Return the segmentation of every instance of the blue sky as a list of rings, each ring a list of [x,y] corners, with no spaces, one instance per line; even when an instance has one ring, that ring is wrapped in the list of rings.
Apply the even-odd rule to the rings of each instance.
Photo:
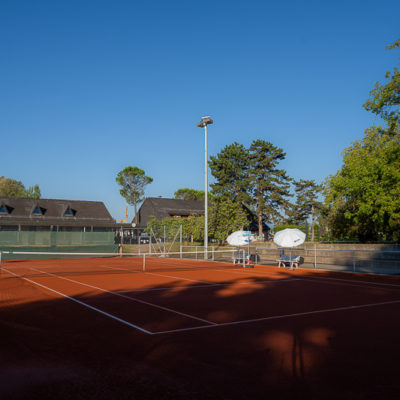
[[[385,72],[399,65],[399,52],[386,50],[385,46],[400,38],[400,4],[399,0],[363,1],[201,1],[116,1],[1,0],[0,5],[0,97],[1,175],[22,181],[27,187],[38,183],[44,198],[103,201],[114,218],[121,219],[125,217],[125,202],[114,179],[118,172],[128,165],[141,167],[155,180],[146,190],[146,196],[172,197],[177,189],[187,187],[204,190],[204,131],[195,126],[203,115],[211,115],[215,122],[209,129],[208,154],[215,155],[226,145],[236,141],[247,146],[255,139],[264,139],[283,149],[288,155],[281,165],[295,179],[313,179],[319,182],[340,168],[342,160],[341,152],[354,140],[363,136],[364,128],[381,122],[361,107],[377,81],[383,81]]]

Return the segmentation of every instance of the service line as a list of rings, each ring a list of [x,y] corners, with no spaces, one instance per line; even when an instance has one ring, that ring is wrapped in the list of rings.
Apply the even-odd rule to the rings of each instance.
[[[28,282],[32,284],[36,285],[58,295],[66,298],[81,305],[99,313],[117,321],[142,332],[147,334],[152,335],[152,332],[138,326],[120,318],[116,316],[106,312],[96,307],[90,305],[86,303],[75,298],[41,284],[30,279],[16,274],[10,271],[3,267],[2,270],[18,278],[23,279]]]
[[[216,323],[195,316],[180,312],[176,310],[162,306],[132,297],[124,295],[118,292],[112,291],[92,285],[88,284],[75,280],[60,276],[47,272],[38,269],[32,268],[30,269],[50,276],[51,276],[68,281],[97,290],[117,296],[133,301],[166,311],[182,316],[203,322],[212,325],[216,325]]]

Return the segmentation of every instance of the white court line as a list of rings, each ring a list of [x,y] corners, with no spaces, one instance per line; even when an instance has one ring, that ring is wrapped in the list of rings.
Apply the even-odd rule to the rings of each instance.
[[[252,319],[229,322],[225,323],[221,323],[211,326],[203,326],[170,330],[166,331],[152,332],[153,335],[165,334],[170,333],[177,333],[181,332],[197,330],[209,328],[221,327],[244,324],[263,321],[290,318],[318,314],[341,311],[345,311],[363,308],[394,304],[400,303],[400,300],[393,301],[367,304],[354,306],[350,306],[327,309],[289,314]]]
[[[353,286],[367,287],[370,285],[380,286],[384,286],[398,288],[400,289],[400,285],[385,283],[374,282],[368,281],[364,281],[345,279],[338,278],[322,277],[324,276],[318,277],[313,277],[307,276],[309,277],[303,277],[300,279],[309,280],[330,280],[337,281]]]
[[[108,290],[92,285],[88,284],[75,280],[67,278],[33,268],[30,269],[44,274],[75,283],[88,287],[107,293],[134,301],[140,303],[147,305],[166,311],[199,321],[204,322],[208,324],[215,325],[216,323],[191,315],[184,313],[165,307],[152,303],[141,300],[128,296],[122,294],[118,292]]]
[[[120,318],[106,312],[96,307],[92,306],[77,299],[73,297],[67,295],[63,293],[50,288],[44,285],[31,280],[25,277],[16,274],[4,268],[1,269],[17,277],[18,278],[23,279],[33,284],[43,288],[49,291],[57,294],[79,304],[104,315],[128,326],[138,330],[147,334],[152,335],[152,332],[149,331],[138,326],[128,322]]]
[[[267,283],[284,282],[302,280],[299,278],[288,279],[278,280],[272,280],[251,282],[241,283],[236,282],[224,283],[213,283],[209,281],[198,280],[186,278],[180,276],[170,275],[148,272],[144,272],[145,274],[176,279],[179,280],[183,280],[198,283],[205,283],[205,285],[187,286],[174,286],[158,288],[141,289],[137,290],[133,289],[129,290],[122,290],[117,292],[121,293],[138,292],[155,291],[159,291],[171,289],[182,288],[190,288],[188,289],[197,288],[201,288],[219,286],[244,285],[256,284],[261,283]],[[245,275],[249,276],[250,275],[238,272],[238,274]],[[108,267],[108,266],[105,268],[118,269],[120,268]],[[226,270],[215,270],[218,271],[225,272]],[[231,274],[236,272],[228,270]],[[127,268],[123,270],[129,271]]]
[[[184,289],[190,289],[205,288],[219,286],[227,286],[242,285],[247,286],[256,284],[275,283],[280,283],[296,281],[303,280],[299,278],[295,278],[293,279],[276,280],[274,281],[268,280],[264,281],[242,282],[218,283],[212,283],[203,285],[187,286],[174,286],[162,287],[143,289],[135,289],[119,290],[118,293],[141,292],[161,291],[165,290]],[[166,276],[172,278],[180,279],[180,277]],[[158,276],[164,276],[163,274]],[[192,280],[190,281],[197,282]],[[201,282],[203,281],[198,281]]]

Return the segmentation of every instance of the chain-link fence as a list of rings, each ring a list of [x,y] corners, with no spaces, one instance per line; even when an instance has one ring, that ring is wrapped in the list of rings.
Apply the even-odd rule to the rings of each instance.
[[[291,248],[276,248],[252,247],[251,250],[259,255],[261,264],[276,265],[279,259],[282,254],[296,256],[300,256],[300,267],[305,268],[364,273],[389,274],[400,274],[400,251],[396,250],[386,250],[378,249],[374,250],[358,249],[337,249],[320,248],[309,246],[311,247]]]

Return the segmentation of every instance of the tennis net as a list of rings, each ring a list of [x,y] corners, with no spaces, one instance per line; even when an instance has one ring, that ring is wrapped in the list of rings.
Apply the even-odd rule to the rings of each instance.
[[[197,269],[201,270],[231,268],[236,268],[235,263],[238,259],[238,250],[230,248],[221,250],[188,252],[162,253],[153,254],[149,253],[142,254],[132,253],[86,253],[64,252],[20,252],[0,251],[0,268],[18,270],[21,274],[30,273],[41,268],[48,272],[53,272],[63,275],[110,274],[137,272],[151,272],[185,270]]]

